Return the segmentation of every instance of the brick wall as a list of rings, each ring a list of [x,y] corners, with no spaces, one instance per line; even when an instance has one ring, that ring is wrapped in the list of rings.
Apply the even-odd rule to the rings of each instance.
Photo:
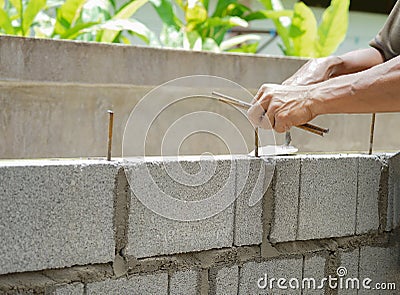
[[[325,284],[324,288],[282,289],[273,281],[273,289],[262,288],[270,278],[298,279],[314,278],[318,284],[325,277],[338,278],[337,269],[348,272],[340,278],[370,278],[372,288],[377,283],[396,283],[400,289],[399,262],[399,202],[400,172],[399,155],[344,155],[301,155],[258,159],[241,156],[222,156],[211,159],[200,159],[195,157],[130,159],[125,161],[73,160],[1,161],[0,166],[0,262],[0,293],[9,294],[276,294],[397,294],[398,291],[359,290],[339,288],[333,289]],[[168,196],[180,201],[175,204]]]

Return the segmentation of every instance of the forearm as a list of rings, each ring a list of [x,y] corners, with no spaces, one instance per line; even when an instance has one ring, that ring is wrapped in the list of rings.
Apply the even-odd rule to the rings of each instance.
[[[400,57],[396,57],[391,60],[363,71],[352,74],[337,77],[315,85],[311,87],[309,95],[312,101],[311,105],[311,109],[314,115],[341,113],[362,113],[385,112],[400,112]]]
[[[340,56],[334,57],[330,57],[330,73],[329,78],[336,77],[347,74],[356,73],[368,69],[384,62],[384,60],[380,52],[374,48],[370,47],[372,48],[363,49],[349,52]]]

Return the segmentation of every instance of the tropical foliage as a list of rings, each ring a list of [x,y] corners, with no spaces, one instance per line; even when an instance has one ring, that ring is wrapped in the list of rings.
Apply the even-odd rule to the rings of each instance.
[[[123,43],[130,43],[129,35],[137,36],[150,45],[197,50],[249,52],[256,53],[260,36],[255,34],[240,35],[229,37],[228,34],[233,27],[247,28],[252,20],[271,19],[282,42],[280,46],[285,55],[312,57],[326,56],[334,52],[345,37],[348,25],[348,14],[349,0],[332,0],[330,5],[324,12],[319,25],[311,9],[302,2],[296,2],[292,10],[285,10],[280,0],[259,0],[264,6],[266,10],[254,11],[235,0],[218,0],[213,10],[208,0],[139,0],[127,1],[118,8],[115,0],[0,0],[0,34],[89,41]],[[163,24],[162,32],[158,37],[142,23],[133,18],[135,13],[148,2],[153,6]]]

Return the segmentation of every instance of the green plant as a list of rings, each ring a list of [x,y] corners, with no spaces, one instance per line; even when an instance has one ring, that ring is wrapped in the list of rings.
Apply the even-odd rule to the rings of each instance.
[[[250,8],[237,2],[237,0],[218,0],[218,1],[212,14],[209,10],[209,4],[208,0],[176,0],[175,3],[170,0],[149,0],[157,12],[163,23],[163,28],[160,37],[160,41],[163,46],[197,50],[205,50],[218,52],[223,51],[256,52],[259,36],[252,34],[236,36],[226,40],[226,33],[233,27],[248,27],[248,22],[243,18],[251,12]],[[175,11],[178,7],[183,13],[183,20],[180,19]]]
[[[0,32],[11,35],[25,36],[29,36],[32,34],[31,29],[35,24],[34,22],[36,17],[41,10],[46,6],[46,0],[27,1],[17,0],[11,0],[7,1],[3,0],[0,0]]]
[[[350,0],[332,0],[330,5],[324,12],[320,24],[318,25],[314,14],[311,9],[302,2],[296,2],[292,11],[284,10],[283,6],[280,0],[260,0],[267,10],[252,14],[247,17],[248,20],[257,19],[268,18],[272,19],[283,44],[279,44],[285,55],[293,56],[314,57],[320,57],[327,56],[333,53],[344,39],[348,28],[348,11]]]
[[[69,39],[88,41],[130,43],[129,39],[122,33],[125,32],[138,36],[146,42],[151,43],[156,37],[145,25],[131,18],[134,13],[149,0],[140,0],[128,1],[119,8],[117,8],[114,0],[68,0],[64,1],[54,0],[12,0],[8,1],[0,0],[0,33],[12,35],[29,36],[46,38]]]

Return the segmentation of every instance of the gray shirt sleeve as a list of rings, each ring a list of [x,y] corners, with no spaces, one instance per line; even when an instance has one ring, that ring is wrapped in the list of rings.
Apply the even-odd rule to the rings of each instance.
[[[399,55],[400,55],[400,2],[397,1],[388,18],[383,27],[373,40],[370,41],[369,45],[379,50],[385,59],[388,60]]]

